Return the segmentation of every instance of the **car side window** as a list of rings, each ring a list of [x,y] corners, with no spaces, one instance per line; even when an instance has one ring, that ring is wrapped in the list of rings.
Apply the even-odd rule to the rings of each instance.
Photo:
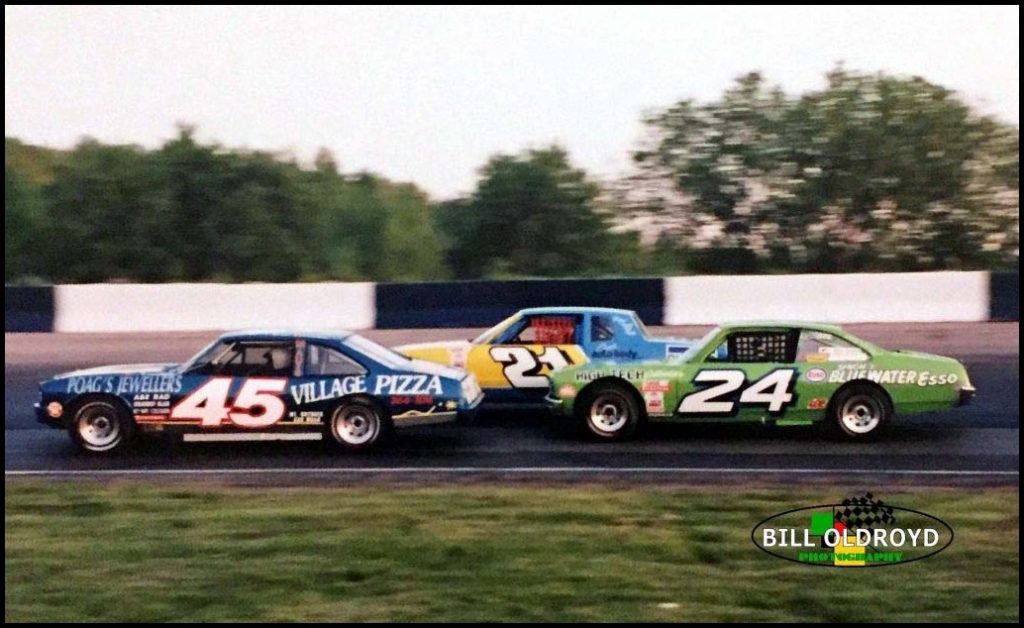
[[[794,361],[796,349],[797,333],[789,331],[746,331],[733,333],[708,356],[707,361],[714,362],[743,363],[790,363]]]
[[[614,327],[613,322],[609,318],[602,316],[593,316],[591,319],[591,332],[590,341],[596,342],[612,340],[614,337]]]
[[[293,341],[281,342],[256,342],[240,341],[233,344],[229,349],[212,359],[203,370],[209,374],[218,375],[248,377],[290,377],[294,370],[294,360],[295,350]]]
[[[833,334],[821,331],[811,330],[801,330],[797,352],[796,361],[803,362],[867,361],[869,357],[865,351],[845,340]]]
[[[523,328],[508,344],[543,344],[547,345],[576,344],[576,331],[578,322],[576,318],[565,316],[533,316],[528,319],[527,323]]]
[[[336,349],[318,344],[310,343],[307,349],[307,359],[305,371],[306,376],[338,376],[361,375],[366,374],[366,369],[357,362]]]

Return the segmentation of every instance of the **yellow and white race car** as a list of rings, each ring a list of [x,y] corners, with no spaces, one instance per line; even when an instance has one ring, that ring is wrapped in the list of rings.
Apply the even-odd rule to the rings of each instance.
[[[629,310],[587,307],[545,307],[523,309],[469,341],[448,341],[403,345],[394,349],[410,357],[465,369],[475,375],[485,393],[484,406],[542,406],[549,384],[548,375],[557,369],[590,362],[621,362],[643,360],[673,360],[678,358],[693,344],[691,340],[651,338],[636,313]]]

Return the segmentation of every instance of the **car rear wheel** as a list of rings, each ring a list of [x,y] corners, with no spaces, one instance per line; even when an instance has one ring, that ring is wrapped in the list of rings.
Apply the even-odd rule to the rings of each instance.
[[[634,433],[641,419],[641,410],[630,391],[620,384],[610,383],[608,384],[596,384],[594,389],[589,391],[583,396],[582,403],[577,402],[577,408],[585,425],[592,436],[602,440],[622,440]]]
[[[893,411],[887,396],[878,387],[862,384],[855,384],[840,390],[830,405],[830,421],[834,432],[850,439],[865,439],[882,431],[890,421]]]
[[[90,453],[110,453],[124,449],[134,436],[134,423],[124,408],[114,403],[106,401],[91,401],[80,406],[75,412],[68,428],[72,441],[83,450]]]
[[[338,405],[331,414],[328,420],[328,431],[334,442],[342,448],[350,450],[364,450],[372,448],[385,440],[390,430],[390,421],[380,409],[374,403],[364,400],[352,400]]]

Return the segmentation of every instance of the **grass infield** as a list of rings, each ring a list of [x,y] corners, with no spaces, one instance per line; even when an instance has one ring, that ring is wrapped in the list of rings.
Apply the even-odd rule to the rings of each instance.
[[[751,526],[773,513],[844,497],[835,487],[759,488],[723,487],[473,486],[417,488],[245,488],[204,484],[148,484],[10,480],[5,483],[5,621],[422,620],[880,621],[1019,620],[1019,493],[1017,488],[933,488],[875,491],[892,503],[929,512],[949,522],[957,532],[953,546],[933,558],[900,566],[863,570],[810,568],[775,559],[754,548],[750,540]]]

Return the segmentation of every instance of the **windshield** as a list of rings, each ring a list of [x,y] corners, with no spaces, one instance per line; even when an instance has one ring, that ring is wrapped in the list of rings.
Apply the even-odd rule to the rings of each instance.
[[[218,339],[212,342],[182,365],[182,372],[188,372],[200,367],[210,362],[224,353],[231,347],[233,343],[224,341]]]
[[[519,317],[519,314],[514,314],[499,323],[493,327],[483,332],[471,341],[472,344],[484,344],[496,337],[517,321]]]
[[[632,315],[633,322],[644,337],[651,337],[645,325],[638,315],[634,312]]]
[[[410,360],[409,358],[378,344],[360,336],[353,334],[344,339],[345,345],[359,352],[373,360],[387,367],[398,369],[406,368]]]

